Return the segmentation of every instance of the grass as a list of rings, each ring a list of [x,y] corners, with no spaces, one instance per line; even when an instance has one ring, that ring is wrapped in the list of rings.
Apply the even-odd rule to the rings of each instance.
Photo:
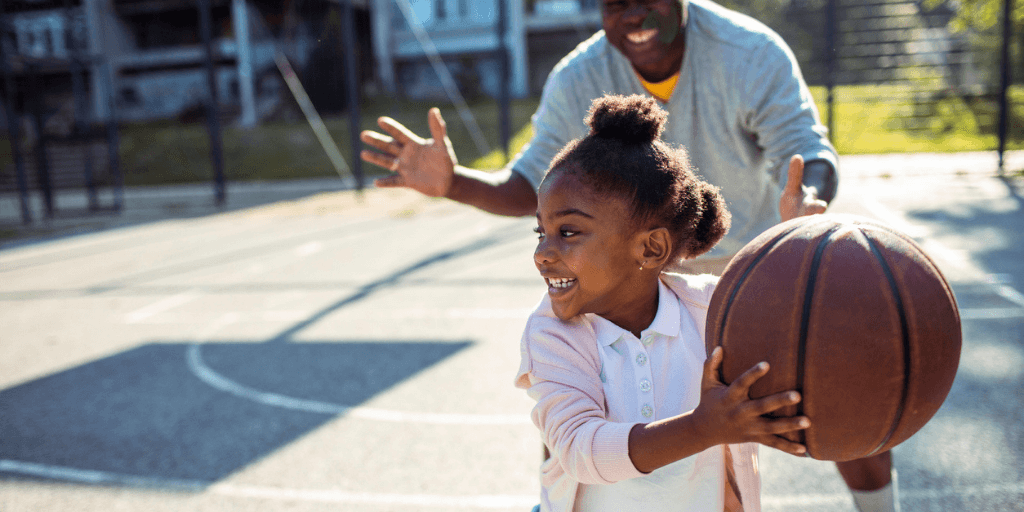
[[[841,154],[909,152],[946,152],[994,150],[997,144],[990,104],[969,104],[955,97],[933,102],[923,112],[898,88],[882,86],[838,88],[835,95],[836,125],[832,140]],[[295,121],[265,123],[254,129],[227,127],[222,130],[225,176],[230,181],[333,177],[337,175],[310,127],[302,118]],[[120,131],[121,166],[127,186],[209,181],[213,177],[207,129],[204,123],[159,122],[155,123],[123,125]],[[506,157],[498,147],[498,111],[494,101],[478,101],[469,106],[492,151],[480,154],[455,109],[449,105],[441,107],[455,151],[464,165],[484,169],[498,169],[506,163]],[[383,114],[393,117],[421,136],[429,136],[425,112],[437,102],[377,100],[362,105],[361,129],[377,129],[375,119]],[[514,154],[527,143],[532,133],[529,121],[538,104],[537,97],[512,101],[511,120],[513,131],[510,153]],[[351,146],[347,116],[324,118],[330,132],[350,167],[356,157]],[[1009,149],[1024,149],[1024,134],[1020,131],[1024,115],[1024,88],[1017,87],[1010,90],[1014,114],[1010,124],[1017,129],[1008,145]],[[13,173],[9,141],[0,141],[0,173]],[[811,88],[823,118],[827,115],[824,88]],[[363,171],[368,178],[386,172],[364,162]]]

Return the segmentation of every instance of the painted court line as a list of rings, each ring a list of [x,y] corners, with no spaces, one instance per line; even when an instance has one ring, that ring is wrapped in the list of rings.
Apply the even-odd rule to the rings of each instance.
[[[1024,318],[1024,309],[1016,308],[969,308],[960,310],[960,316],[962,320],[982,320],[1005,319]]]
[[[411,412],[356,406],[349,406],[320,401],[297,398],[275,393],[263,391],[246,386],[225,377],[206,365],[202,358],[200,343],[188,346],[187,363],[190,371],[198,378],[209,386],[247,400],[278,408],[333,415],[344,415],[348,417],[370,420],[401,423],[415,423],[449,425],[532,425],[528,414],[476,414]]]
[[[422,507],[487,509],[500,508],[520,508],[525,510],[537,503],[539,497],[532,495],[449,495],[358,492],[329,489],[306,489],[266,486],[244,486],[222,483],[212,485],[208,482],[140,476],[0,459],[0,471],[16,474],[84,484],[166,488],[194,491],[229,497],[259,500],[350,504],[393,505]],[[932,489],[900,489],[901,504],[940,500],[955,497],[973,497],[1017,495],[1024,497],[1024,482],[1015,482]],[[847,493],[820,493],[771,496],[763,496],[761,501],[764,508],[823,505],[851,503]]]
[[[50,465],[4,459],[0,459],[0,472],[6,472],[55,480],[97,485],[118,485],[130,487],[148,487],[168,489],[194,490],[198,491],[209,485],[208,482],[121,474],[92,470]]]
[[[136,310],[130,313],[125,316],[125,323],[130,324],[136,324],[156,315],[187,303],[199,297],[199,293],[194,290],[190,290],[166,298]]]

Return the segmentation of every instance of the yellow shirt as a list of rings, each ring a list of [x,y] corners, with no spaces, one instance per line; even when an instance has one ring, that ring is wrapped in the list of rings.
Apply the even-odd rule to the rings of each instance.
[[[675,74],[663,81],[655,83],[648,82],[637,73],[637,76],[647,91],[653,96],[663,103],[668,103],[679,77],[679,71]]]

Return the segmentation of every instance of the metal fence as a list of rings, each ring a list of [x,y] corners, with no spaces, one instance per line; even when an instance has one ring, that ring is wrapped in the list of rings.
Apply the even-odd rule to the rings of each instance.
[[[97,120],[92,114],[94,96],[88,93],[106,80],[107,65],[102,56],[89,52],[90,36],[86,28],[87,9],[80,1],[64,0],[37,4],[8,1],[0,2],[0,71],[2,75],[3,109],[13,169],[0,169],[0,193],[13,192],[18,194],[23,222],[30,223],[29,193],[34,189],[41,194],[45,216],[52,217],[57,214],[55,191],[70,188],[84,188],[87,193],[89,212],[121,210],[123,183],[118,161],[118,132],[113,119]],[[104,202],[99,192],[102,188],[110,192]]]
[[[837,131],[838,116],[857,116],[856,112],[837,112],[836,103],[884,106],[891,114],[885,121],[915,137],[934,137],[959,130],[975,132],[997,145],[979,149],[996,149],[1000,155],[1000,169],[1008,142],[1024,140],[1024,106],[1009,95],[1024,76],[1024,40],[1020,29],[1024,22],[1024,8],[1014,12],[1014,0],[756,0],[731,3],[730,7],[758,18],[779,32],[794,50],[809,85],[825,86],[827,93],[822,109],[834,140],[857,135]]]
[[[968,129],[996,143],[980,149],[997,150],[1001,158],[1008,144],[1024,142],[1024,92],[1015,86],[1024,78],[1024,10],[1012,0],[721,0],[722,4],[763,21],[782,35],[796,54],[807,82],[828,91],[819,105],[834,141],[858,136],[840,131],[839,124],[853,129],[882,121],[913,137],[930,137]],[[0,193],[19,193],[25,222],[30,222],[26,199],[31,192],[41,193],[48,217],[54,215],[54,191],[66,188],[87,188],[92,210],[121,208],[122,179],[118,159],[117,107],[132,99],[116,66],[111,64],[98,43],[88,39],[98,31],[82,29],[97,2],[88,0],[5,0],[0,3],[0,66],[5,115],[13,162],[0,171]],[[270,73],[289,84],[309,123],[316,129],[319,117],[312,105],[323,95],[310,88],[313,101],[298,101],[305,93],[296,82],[306,66],[316,68],[328,61],[338,78],[324,81],[320,88],[340,86],[349,112],[351,171],[362,185],[359,157],[360,96],[381,65],[366,42],[375,26],[354,23],[352,0],[305,0],[290,4],[309,11],[305,18],[338,18],[338,23],[324,23],[322,29],[337,40],[321,46],[327,54],[303,63],[301,55],[292,59],[298,69],[280,65],[284,53],[310,43],[280,27],[255,34],[253,45],[274,49]],[[157,5],[192,10],[195,21],[189,32],[197,38],[187,55],[171,52],[169,66],[181,69],[183,55],[201,75],[199,104],[208,127],[216,202],[224,202],[224,167],[220,133],[226,106],[218,101],[237,94],[224,85],[243,74],[242,32],[250,23],[237,21],[239,9],[254,1],[251,17],[275,3],[261,0],[177,0],[159,3],[113,0],[115,8],[132,13]],[[521,42],[532,60],[553,64],[557,59],[539,52],[559,52],[590,35],[599,22],[600,1],[577,0],[575,29],[556,34],[549,27]],[[509,113],[509,55],[523,48],[499,45],[498,143],[508,146],[511,117],[523,118],[520,112]],[[539,14],[565,8],[566,0],[494,0],[550,26]],[[444,6],[456,0],[382,0],[359,2],[360,17],[388,3],[397,20],[414,4]],[[427,73],[458,73],[460,55],[453,57],[426,51],[421,59],[434,59]],[[886,119],[856,118],[861,110],[849,106],[870,106],[888,113]],[[510,25],[522,22],[499,15],[495,34],[504,34]],[[115,192],[109,205],[101,205],[95,190],[102,188]],[[450,102],[464,118],[467,108],[453,97]],[[225,39],[224,27],[235,23],[234,40]],[[58,109],[46,102],[56,95],[66,99]],[[332,140],[323,140],[325,151],[339,153]],[[224,54],[224,42],[233,42],[234,54]],[[469,4],[460,0],[452,5],[469,12]],[[330,138],[321,122],[317,138]],[[257,78],[255,95],[258,104],[262,80]],[[542,67],[530,71],[539,76],[550,70]],[[85,112],[104,112],[98,120]],[[557,36],[567,40],[551,45]],[[389,88],[376,83],[378,92]],[[92,94],[102,88],[107,94]]]

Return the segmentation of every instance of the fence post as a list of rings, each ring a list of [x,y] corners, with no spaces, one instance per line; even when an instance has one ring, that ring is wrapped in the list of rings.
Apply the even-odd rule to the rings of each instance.
[[[224,204],[226,196],[225,191],[221,138],[219,116],[219,105],[217,96],[216,73],[212,40],[212,19],[210,0],[199,0],[200,29],[205,51],[205,64],[207,75],[209,94],[206,118],[210,139],[212,164],[214,168],[215,203],[219,206]]]
[[[9,141],[15,162],[20,205],[23,225],[29,225],[33,221],[29,202],[28,183],[24,157],[21,151],[20,120],[16,107],[15,97],[17,88],[14,75],[8,63],[8,57],[4,49],[4,45],[0,41],[0,68],[4,78],[5,106],[8,124]],[[2,1],[0,3],[0,37],[5,33],[7,27],[5,14]]]
[[[497,51],[500,69],[499,90],[499,126],[501,147],[506,161],[510,158],[511,123],[510,118],[510,90],[509,54],[506,41],[508,13],[508,0],[497,0],[498,18],[497,23],[497,34],[498,42]]]
[[[1012,37],[1012,0],[1003,0],[1003,29],[1001,73],[1000,100],[1000,108],[998,134],[998,171],[1000,175],[1004,174],[1005,167],[1004,156],[1008,131],[1009,112],[1008,91],[1012,78],[1011,74],[1009,45]]]
[[[834,97],[835,81],[836,41],[837,41],[836,4],[837,0],[826,0],[826,19],[825,29],[826,33],[826,81],[827,103],[828,122],[827,126],[829,137],[833,144],[837,144],[835,129],[835,118]]]
[[[364,188],[360,152],[361,148],[360,133],[361,117],[359,88],[361,83],[357,59],[353,0],[341,0],[341,19],[342,43],[345,47],[344,60],[346,79],[349,126],[352,161],[351,169],[356,181],[356,189],[361,192]]]

